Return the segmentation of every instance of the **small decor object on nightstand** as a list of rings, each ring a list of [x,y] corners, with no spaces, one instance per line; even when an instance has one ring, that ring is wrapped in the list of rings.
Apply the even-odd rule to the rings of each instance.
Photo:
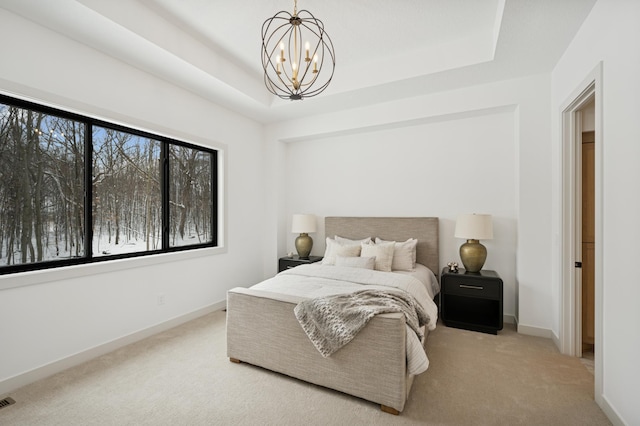
[[[487,255],[487,249],[478,241],[481,239],[492,239],[493,235],[491,215],[485,214],[460,214],[457,219],[454,236],[457,238],[463,238],[468,240],[460,248],[460,258],[467,272],[474,273],[480,272],[485,262]]]
[[[458,264],[455,262],[450,262],[446,265],[449,267],[449,272],[452,273],[457,273],[458,271]]]
[[[301,234],[295,239],[295,246],[300,259],[308,259],[313,245],[313,239],[307,234],[316,232],[316,219],[315,215],[305,214],[294,214],[292,224],[292,232]]]

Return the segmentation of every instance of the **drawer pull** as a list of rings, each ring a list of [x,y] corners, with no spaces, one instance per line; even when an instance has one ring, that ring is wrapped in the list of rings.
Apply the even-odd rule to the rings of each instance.
[[[472,289],[479,290],[483,290],[484,288],[483,286],[479,286],[469,285],[460,284],[459,287],[461,288]]]

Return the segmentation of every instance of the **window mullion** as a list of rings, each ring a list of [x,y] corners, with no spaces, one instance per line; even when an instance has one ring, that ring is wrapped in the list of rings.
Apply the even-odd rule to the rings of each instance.
[[[170,197],[169,188],[170,176],[169,153],[169,144],[163,141],[161,148],[162,165],[161,172],[162,209],[162,249],[166,250],[170,247],[169,240],[170,232],[169,228],[170,218]]]
[[[212,214],[211,215],[211,228],[212,242],[214,246],[218,246],[218,229],[217,225],[218,215],[218,170],[217,151],[214,151],[211,155],[211,204],[210,206]]]
[[[85,242],[85,258],[89,259],[93,258],[93,172],[93,127],[91,123],[86,122],[84,125],[85,136],[84,140],[85,162],[85,181],[84,185],[85,201],[84,215],[85,221],[85,230],[84,234]]]

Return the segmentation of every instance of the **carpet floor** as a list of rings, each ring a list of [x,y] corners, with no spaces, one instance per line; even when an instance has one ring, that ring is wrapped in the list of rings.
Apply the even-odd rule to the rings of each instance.
[[[403,413],[395,416],[381,412],[378,405],[249,365],[230,363],[225,354],[225,312],[214,312],[19,389],[8,395],[17,402],[0,410],[0,425],[351,425],[607,425],[611,424],[593,400],[593,376],[578,358],[561,355],[549,339],[520,335],[509,324],[496,336],[444,327],[441,323],[430,335],[426,346],[431,368],[417,377]]]

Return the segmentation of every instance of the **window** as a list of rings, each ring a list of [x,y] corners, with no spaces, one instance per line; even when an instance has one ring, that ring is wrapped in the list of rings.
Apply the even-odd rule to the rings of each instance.
[[[2,96],[0,96],[0,274],[196,248],[217,246],[217,151]]]
[[[55,259],[66,259],[85,256],[84,232],[85,226],[84,201],[84,133],[85,126],[79,122],[32,110],[0,103],[0,266],[39,263]]]
[[[93,239],[92,254],[96,257],[117,254],[142,252],[162,249],[162,201],[161,178],[161,142],[156,140],[104,127],[94,126],[92,137],[92,153]]]
[[[212,237],[210,206],[212,201],[211,194],[211,154],[206,152],[187,147],[172,145],[168,148],[170,153],[169,190],[170,224],[170,247],[186,246],[195,243],[201,243],[210,241]]]

